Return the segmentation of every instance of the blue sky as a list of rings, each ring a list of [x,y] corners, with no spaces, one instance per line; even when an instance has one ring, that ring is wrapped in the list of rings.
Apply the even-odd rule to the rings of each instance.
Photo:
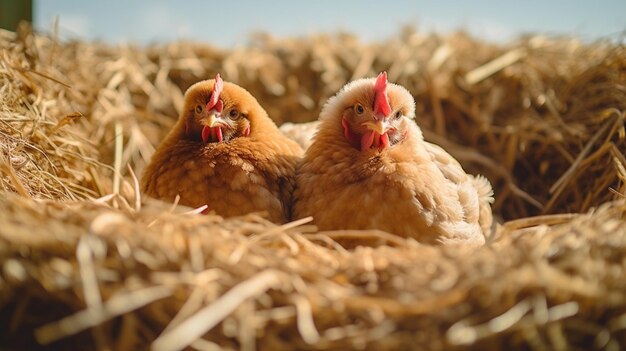
[[[383,39],[398,32],[402,25],[412,24],[419,30],[448,32],[458,29],[466,29],[476,36],[490,40],[503,41],[522,33],[534,32],[575,35],[587,40],[608,36],[616,37],[626,29],[626,0],[569,0],[550,0],[504,1],[478,0],[473,1],[451,0],[447,1],[365,0],[318,0],[303,2],[299,1],[243,0],[222,1],[124,0],[90,1],[74,0],[35,0],[34,19],[36,27],[41,30],[51,30],[54,17],[58,16],[61,35],[66,38],[97,39],[111,43],[132,42],[144,44],[182,39],[190,39],[227,47],[246,43],[250,32],[260,30],[282,37],[321,32],[350,31],[365,40]]]

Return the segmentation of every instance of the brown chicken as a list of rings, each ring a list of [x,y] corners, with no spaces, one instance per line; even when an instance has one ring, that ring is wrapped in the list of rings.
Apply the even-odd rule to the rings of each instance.
[[[341,229],[378,229],[406,237],[412,237],[420,242],[429,244],[460,243],[483,244],[492,223],[490,204],[493,200],[491,186],[485,177],[467,175],[458,162],[439,146],[424,141],[420,128],[414,123],[415,103],[410,93],[403,87],[388,82],[384,71],[377,78],[362,79],[349,83],[335,96],[330,99],[321,112],[319,128],[298,169],[294,211],[294,218],[313,216],[315,224],[322,230]]]
[[[181,204],[193,207],[200,207],[206,204],[208,208],[223,216],[241,215],[257,211],[266,211],[273,222],[283,222],[289,219],[292,192],[295,185],[295,167],[302,154],[302,149],[293,141],[284,136],[257,101],[248,91],[234,84],[223,81],[218,74],[215,79],[198,82],[189,88],[185,94],[183,109],[178,121],[156,151],[142,178],[142,189],[147,195],[172,202],[178,194]]]

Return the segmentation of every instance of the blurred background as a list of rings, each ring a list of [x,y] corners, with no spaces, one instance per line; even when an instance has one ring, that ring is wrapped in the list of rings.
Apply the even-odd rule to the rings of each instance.
[[[110,43],[133,42],[142,44],[183,39],[206,42],[227,48],[246,43],[250,32],[261,31],[280,37],[325,32],[346,31],[357,35],[364,40],[382,40],[396,33],[402,26],[411,25],[420,31],[435,31],[442,34],[461,29],[481,39],[500,42],[530,32],[559,35],[574,35],[584,40],[595,40],[601,38],[624,38],[620,34],[626,27],[626,0],[587,1],[579,0],[561,0],[497,1],[487,0],[413,1],[403,0],[383,1],[359,0],[336,1],[325,0],[298,2],[285,0],[269,1],[238,0],[234,1],[157,1],[139,0],[83,1],[79,0],[25,1],[0,0],[2,27],[9,28],[15,25],[15,18],[31,15],[35,28],[41,31],[51,31],[57,18],[60,38],[98,40]]]

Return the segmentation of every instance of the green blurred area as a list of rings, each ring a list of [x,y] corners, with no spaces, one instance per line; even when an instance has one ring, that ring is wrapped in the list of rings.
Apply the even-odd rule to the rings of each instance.
[[[0,0],[0,28],[15,31],[20,21],[24,20],[32,23],[32,17],[33,11],[32,0]]]

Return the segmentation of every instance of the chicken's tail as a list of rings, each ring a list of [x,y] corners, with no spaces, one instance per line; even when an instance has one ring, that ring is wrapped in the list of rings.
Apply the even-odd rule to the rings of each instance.
[[[478,193],[479,199],[479,224],[486,239],[489,239],[493,233],[493,217],[491,207],[491,205],[494,201],[494,194],[493,189],[488,179],[481,175],[472,176],[472,182]]]

